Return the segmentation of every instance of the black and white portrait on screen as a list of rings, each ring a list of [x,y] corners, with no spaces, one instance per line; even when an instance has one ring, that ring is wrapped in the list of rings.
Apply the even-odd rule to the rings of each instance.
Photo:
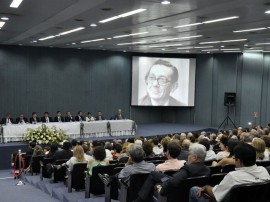
[[[132,91],[132,105],[147,106],[194,106],[195,75],[195,67],[196,59],[174,58],[162,58],[140,57],[133,57],[133,68]]]

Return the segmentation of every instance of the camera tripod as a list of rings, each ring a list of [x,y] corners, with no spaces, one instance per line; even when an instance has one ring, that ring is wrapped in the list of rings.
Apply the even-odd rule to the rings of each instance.
[[[227,106],[227,115],[220,125],[219,125],[218,129],[222,127],[221,126],[225,123],[226,123],[225,126],[226,126],[230,125],[227,123],[230,121],[232,125],[233,125],[235,129],[237,128],[235,124],[232,120],[229,115],[229,107],[231,106]]]

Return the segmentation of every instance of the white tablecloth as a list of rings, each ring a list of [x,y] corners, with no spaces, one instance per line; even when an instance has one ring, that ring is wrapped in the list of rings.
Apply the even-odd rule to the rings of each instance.
[[[71,138],[86,137],[84,138],[95,137],[113,136],[128,135],[135,135],[134,125],[134,121],[130,120],[108,120],[110,121],[104,120],[106,121],[83,122],[77,122],[47,123],[45,124],[49,127],[56,126],[57,129],[63,130],[65,134]],[[7,142],[12,141],[22,141],[23,136],[28,128],[35,129],[42,126],[42,124],[22,124],[24,125],[16,124],[10,125],[2,126],[2,131],[3,139],[5,139],[1,141]],[[80,127],[82,123],[83,128]]]

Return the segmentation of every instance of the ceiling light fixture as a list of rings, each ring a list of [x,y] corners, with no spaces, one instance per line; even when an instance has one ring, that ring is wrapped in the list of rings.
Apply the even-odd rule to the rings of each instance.
[[[233,48],[231,49],[221,49],[219,50],[226,51],[239,51],[241,49],[239,48]]]
[[[70,30],[65,32],[59,33],[59,35],[64,35],[72,33],[78,31],[85,29],[85,27],[78,27],[78,28]]]
[[[7,17],[1,17],[1,20],[5,20],[6,21],[10,19]]]
[[[240,51],[235,50],[237,51],[222,51],[225,53],[242,53],[242,51],[238,50]]]
[[[203,51],[207,52],[210,51],[219,51],[219,49],[207,49],[205,50],[200,50]]]
[[[6,22],[0,21],[0,28],[2,28]]]
[[[220,43],[222,41],[212,41],[208,42],[201,42],[198,44],[211,44]]]
[[[161,4],[166,5],[170,4],[171,2],[167,0],[165,0],[161,2]]]
[[[115,20],[119,18],[123,18],[131,15],[133,15],[147,10],[145,9],[139,9],[125,13],[115,16],[99,21],[99,23],[104,23]]]
[[[175,28],[179,28],[186,27],[199,25],[204,23],[191,23],[193,24],[189,24],[177,26],[173,27]]]
[[[264,50],[245,50],[245,52],[262,52]]]
[[[10,3],[10,7],[14,8],[18,8],[21,3],[23,0],[13,0],[11,4]]]
[[[202,37],[202,35],[197,35],[193,36],[189,36],[185,37],[175,38],[161,39],[160,41],[171,41],[184,39],[188,39],[193,38]]]
[[[97,25],[93,23],[94,24],[90,24],[91,27],[96,27]]]
[[[50,36],[38,39],[39,41],[43,41],[49,39],[51,39],[57,37],[53,35],[51,36]]]
[[[257,43],[254,45],[270,45],[270,43]]]
[[[131,36],[140,35],[150,33],[148,32],[139,32],[141,33],[137,33],[122,35],[115,36],[112,38],[121,38]]]
[[[146,42],[144,41],[142,42],[136,42],[126,43],[116,44],[119,45],[128,45],[141,44]]]
[[[205,24],[207,24],[217,22],[229,20],[239,18],[239,16],[231,16],[233,17],[229,17],[212,20],[202,22]]]
[[[97,39],[85,41],[81,41],[80,43],[88,43],[93,42],[102,41],[106,39],[104,38],[99,38],[101,39]]]
[[[222,43],[232,42],[245,41],[248,39],[236,39],[234,40],[230,40],[218,41],[206,42],[202,42],[198,44],[209,44],[220,43],[224,42]]]
[[[266,10],[268,11],[265,11],[266,14],[270,14],[270,10]]]
[[[240,30],[232,31],[235,33],[245,32],[254,31],[264,30],[268,28],[262,27],[264,28],[256,28],[252,29]]]
[[[198,47],[193,47],[196,49],[208,48],[212,48],[214,46],[202,46]]]
[[[192,49],[194,47],[182,47],[180,48],[176,48],[179,50]]]

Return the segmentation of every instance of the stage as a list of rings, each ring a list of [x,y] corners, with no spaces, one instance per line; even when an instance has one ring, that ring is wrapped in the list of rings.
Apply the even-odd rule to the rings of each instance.
[[[214,131],[216,132],[219,130],[216,128],[206,126],[202,126],[189,124],[183,124],[161,123],[153,123],[151,124],[141,124],[137,125],[137,129],[135,135],[115,136],[106,137],[80,138],[78,139],[91,140],[107,140],[120,139],[124,140],[131,137],[138,136],[148,137],[159,136],[165,136],[169,134],[193,132],[202,132],[200,131],[210,132]],[[0,152],[1,156],[0,161],[0,170],[7,169],[11,168],[11,154],[19,149],[21,149],[24,153],[27,149],[27,144],[19,142],[14,142],[10,143],[4,143],[0,144]]]

